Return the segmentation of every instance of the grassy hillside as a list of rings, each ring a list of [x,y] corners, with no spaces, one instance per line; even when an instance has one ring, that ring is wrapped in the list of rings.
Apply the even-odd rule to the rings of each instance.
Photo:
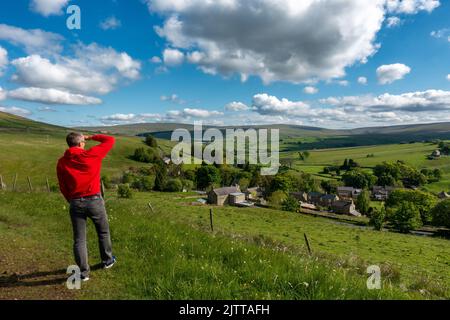
[[[71,228],[66,205],[59,195],[36,194],[28,195],[0,192],[0,294],[0,298],[9,298],[148,299],[406,299],[448,297],[448,263],[450,256],[448,241],[361,230],[334,224],[329,221],[262,209],[239,210],[231,208],[215,209],[215,233],[209,231],[208,208],[191,207],[188,195],[162,194],[155,193],[139,194],[134,200],[120,200],[108,192],[107,202],[110,218],[115,253],[120,261],[109,271],[93,270],[92,279],[80,292],[67,292],[62,285],[65,280],[64,269],[73,262],[71,254]],[[383,272],[383,290],[369,291],[366,287],[366,266],[379,262]],[[89,230],[91,265],[99,262],[94,231],[91,226]],[[313,257],[307,255],[302,239],[304,231],[309,235],[313,251]],[[156,212],[151,212],[146,204],[151,200]]]
[[[0,155],[0,173],[3,177],[4,181],[8,186],[12,185],[16,172],[19,176],[18,187],[23,189],[27,188],[27,182],[26,177],[30,176],[35,185],[45,187],[45,178],[48,177],[51,183],[56,183],[55,171],[57,161],[64,153],[67,148],[65,140],[66,134],[73,130],[28,120],[20,117],[9,115],[4,113],[0,113]],[[129,159],[135,149],[143,146],[143,140],[137,137],[121,136],[116,136],[116,146],[104,161],[104,173],[111,176],[118,175],[131,166],[139,167],[144,165]],[[159,145],[164,152],[170,154],[171,146],[171,142],[164,140],[159,140]],[[87,147],[94,145],[94,142],[89,142]]]
[[[225,130],[228,128],[237,129],[235,128],[246,129],[253,128],[278,129],[280,130],[281,150],[286,151],[292,151],[335,148],[339,148],[363,146],[380,145],[396,143],[408,143],[412,141],[424,141],[434,139],[450,139],[450,123],[439,123],[435,124],[425,124],[385,127],[362,128],[350,130],[334,130],[312,127],[289,125],[279,125],[232,127],[223,127],[219,129]],[[172,131],[178,128],[193,130],[193,125],[179,124],[147,123],[149,124],[142,124],[122,125],[107,127],[94,127],[85,129],[96,131],[104,130],[113,133],[131,135],[144,135],[150,133],[161,139],[170,139]],[[204,130],[209,129],[205,125]]]
[[[419,169],[425,168],[432,169],[437,168],[441,169],[443,173],[443,177],[440,182],[427,185],[425,188],[432,192],[438,193],[444,190],[450,191],[450,157],[444,155],[441,159],[435,160],[428,160],[427,156],[431,154],[437,148],[436,144],[428,143],[415,143],[411,144],[395,144],[378,146],[315,150],[311,152],[310,158],[305,161],[300,161],[296,152],[286,152],[282,154],[281,158],[288,159],[286,158],[295,159],[293,168],[306,172],[314,174],[321,178],[329,178],[329,176],[321,175],[324,166],[342,165],[345,159],[352,159],[359,163],[364,167],[372,167],[385,161],[389,161],[394,162],[398,160],[402,160],[411,165]],[[372,157],[366,157],[369,155],[375,155]]]

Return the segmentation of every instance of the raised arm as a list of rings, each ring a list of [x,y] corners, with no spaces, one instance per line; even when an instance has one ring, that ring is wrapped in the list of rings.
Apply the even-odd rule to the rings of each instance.
[[[86,152],[91,156],[100,157],[101,159],[105,158],[108,153],[114,146],[115,142],[115,138],[110,136],[102,135],[95,135],[91,137],[88,137],[89,140],[100,142],[100,144],[91,148]]]

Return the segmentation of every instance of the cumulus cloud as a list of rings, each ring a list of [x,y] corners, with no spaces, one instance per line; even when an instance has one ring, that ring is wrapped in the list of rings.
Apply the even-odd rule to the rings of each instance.
[[[182,119],[189,118],[207,118],[215,116],[222,116],[224,112],[205,110],[207,109],[199,109],[185,108],[184,110],[180,111],[170,111],[167,113],[167,117],[170,118],[178,118]]]
[[[184,61],[184,53],[178,50],[174,49],[165,49],[163,53],[163,58],[165,65],[173,67],[173,66],[177,66],[181,65]]]
[[[0,78],[3,74],[3,73],[7,66],[9,62],[8,59],[8,52],[4,48],[0,46]]]
[[[0,106],[0,112],[10,113],[11,114],[24,117],[29,116],[33,113],[30,110],[22,108],[16,107],[6,107]]]
[[[440,6],[440,0],[387,0],[386,5],[388,12],[398,14],[415,14],[420,11],[424,11],[431,12]]]
[[[403,79],[405,75],[409,74],[411,72],[411,68],[403,64],[397,63],[395,64],[387,65],[383,65],[379,67],[376,71],[379,83],[383,85],[388,84],[390,84],[398,80],[399,80]]]
[[[367,111],[390,112],[394,111],[417,112],[450,111],[450,91],[436,90],[429,90],[425,91],[406,93],[399,95],[385,94],[375,97],[369,95],[367,96],[351,96],[336,98],[337,97],[332,97],[322,100],[321,103],[331,105],[335,107],[346,108],[362,112]]]
[[[241,102],[232,102],[228,104],[225,107],[226,110],[229,111],[235,112],[240,111],[246,111],[250,109],[247,105]]]
[[[4,91],[2,87],[0,87],[0,101],[5,100],[7,95],[7,92],[5,90]]]
[[[114,16],[112,16],[100,22],[100,28],[104,30],[114,30],[120,28],[122,25],[121,21]]]
[[[94,97],[85,96],[80,94],[76,94],[65,91],[54,89],[46,89],[40,88],[30,87],[28,88],[21,88],[10,91],[7,93],[7,97],[9,98],[26,101],[43,103],[46,104],[54,104],[77,105],[93,105],[100,104],[103,102],[99,99]]]
[[[22,58],[16,59],[11,62],[16,68],[16,72],[13,76],[13,80],[18,83],[31,87],[50,88],[71,91],[78,93],[86,93],[105,94],[111,92],[115,87],[121,78],[132,80],[139,78],[141,65],[125,53],[119,53],[111,48],[105,48],[93,44],[88,46],[80,45],[76,51],[76,58],[59,57],[53,62],[39,55],[33,55]]]
[[[316,94],[320,91],[315,87],[311,86],[306,86],[308,87],[305,87],[303,91],[305,92],[303,93],[314,95],[312,94]]]
[[[51,15],[59,15],[63,14],[63,8],[66,7],[70,0],[31,0],[30,7],[33,11],[47,17]]]
[[[61,43],[64,38],[60,35],[38,29],[34,29],[28,30],[4,24],[0,24],[0,40],[8,41],[13,44],[24,48],[24,49],[28,54],[41,53],[56,53],[61,51],[62,49]]]
[[[384,19],[385,8],[383,0],[365,2],[358,0],[340,1],[334,0],[282,1],[264,0],[258,1],[236,0],[206,1],[194,0],[147,0],[150,10],[166,17],[163,25],[156,28],[157,34],[166,39],[172,47],[187,51],[188,62],[198,65],[205,73],[228,75],[239,73],[243,81],[252,75],[260,76],[266,83],[279,80],[301,82],[311,79],[325,79],[344,77],[346,67],[358,62],[364,62],[377,51],[378,45],[374,42]],[[323,21],[320,25],[310,23],[312,21]]]
[[[179,95],[173,94],[169,96],[164,96],[164,95],[160,97],[160,100],[164,102],[170,102],[176,104],[184,104],[185,102],[184,100],[180,99]]]
[[[358,79],[358,83],[364,85],[366,85],[368,83],[368,79],[365,77],[359,77]]]
[[[162,59],[160,57],[156,56],[155,56],[151,58],[150,61],[152,63],[156,64],[160,64],[162,63]]]
[[[387,27],[389,28],[393,28],[400,25],[401,23],[401,19],[397,17],[393,16],[395,17],[391,17],[387,18],[386,23]]]
[[[430,34],[431,36],[438,39],[444,39],[450,42],[450,28],[439,29],[441,30],[432,31]]]

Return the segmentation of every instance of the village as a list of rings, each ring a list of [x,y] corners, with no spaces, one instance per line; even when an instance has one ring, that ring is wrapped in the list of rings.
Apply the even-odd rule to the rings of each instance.
[[[357,211],[355,202],[363,190],[351,187],[337,187],[337,194],[328,194],[317,192],[291,192],[290,195],[298,201],[301,209],[317,211],[325,211],[342,215],[354,216],[358,217],[363,215]],[[240,188],[237,184],[236,186],[212,189],[208,194],[208,204],[216,206],[223,206],[228,205],[238,207],[249,207],[256,206],[267,207],[267,201],[264,197],[264,191],[261,187],[249,188],[242,192]],[[374,186],[370,192],[371,198],[375,201],[386,201],[392,191],[397,189],[394,187],[388,187]],[[450,197],[446,192],[444,196]]]

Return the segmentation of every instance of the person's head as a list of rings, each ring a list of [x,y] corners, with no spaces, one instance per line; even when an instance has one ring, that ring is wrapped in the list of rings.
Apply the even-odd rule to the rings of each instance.
[[[73,132],[69,134],[66,139],[67,143],[70,148],[75,147],[77,147],[84,148],[86,143],[84,135],[80,133]]]

